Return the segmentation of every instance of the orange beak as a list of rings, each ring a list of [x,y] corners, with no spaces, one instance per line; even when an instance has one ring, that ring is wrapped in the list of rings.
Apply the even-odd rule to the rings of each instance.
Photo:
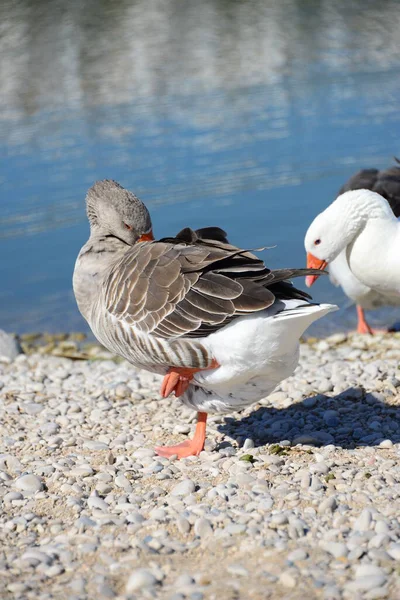
[[[154,241],[154,238],[152,230],[149,230],[151,231],[147,233],[142,235],[138,240],[138,242],[153,241]]]
[[[327,267],[327,262],[323,260],[318,259],[313,255],[311,253],[307,253],[307,268],[310,268],[323,270]],[[318,275],[310,275],[305,278],[305,282],[307,287],[311,287],[318,277]]]

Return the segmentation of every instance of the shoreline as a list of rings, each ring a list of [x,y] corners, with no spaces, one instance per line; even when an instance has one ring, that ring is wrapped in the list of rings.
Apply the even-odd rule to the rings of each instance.
[[[123,359],[115,361],[96,344],[83,348],[87,340],[74,338],[77,334],[44,335],[31,340],[21,337],[29,353],[19,355],[13,362],[0,362],[0,429],[4,450],[0,455],[2,506],[0,510],[0,591],[3,599],[88,598],[193,600],[251,598],[255,600],[352,599],[394,598],[400,596],[400,480],[398,466],[400,455],[400,333],[371,336],[336,334],[321,339],[311,338],[301,344],[300,367],[267,398],[240,413],[210,415],[206,449],[200,456],[174,462],[154,455],[155,444],[182,441],[194,428],[195,414],[174,398],[162,399],[159,394],[160,376],[136,370]]]

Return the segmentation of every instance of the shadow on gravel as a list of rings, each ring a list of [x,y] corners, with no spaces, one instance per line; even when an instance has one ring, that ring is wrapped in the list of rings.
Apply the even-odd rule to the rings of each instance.
[[[341,448],[351,449],[361,446],[377,446],[382,440],[390,440],[394,443],[400,443],[400,402],[397,406],[388,404],[383,401],[383,393],[367,393],[361,388],[350,388],[333,397],[318,395],[307,398],[286,408],[276,408],[272,406],[263,406],[255,410],[248,416],[238,419],[226,417],[224,424],[218,426],[219,431],[234,439],[242,446],[245,439],[250,437],[254,442],[256,447],[272,443],[277,443],[287,440],[294,444],[300,443],[317,446],[332,444]]]

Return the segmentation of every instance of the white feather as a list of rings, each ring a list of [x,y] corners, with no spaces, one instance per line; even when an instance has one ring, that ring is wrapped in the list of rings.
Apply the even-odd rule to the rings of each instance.
[[[197,410],[207,412],[224,412],[241,409],[270,394],[282,380],[290,376],[298,365],[299,349],[299,339],[311,323],[332,311],[337,310],[337,306],[328,304],[314,305],[301,300],[276,301],[272,307],[259,313],[239,318],[207,338],[204,343],[220,365],[217,369],[199,372],[194,377],[193,383],[182,397],[184,403]]]

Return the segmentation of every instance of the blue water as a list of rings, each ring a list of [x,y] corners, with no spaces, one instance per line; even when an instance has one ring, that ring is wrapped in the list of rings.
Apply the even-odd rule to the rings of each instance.
[[[262,254],[269,267],[304,266],[303,236],[313,217],[332,201],[341,185],[360,167],[389,167],[395,154],[400,155],[400,25],[398,1],[251,1],[161,2],[27,1],[4,1],[0,6],[0,180],[1,200],[0,243],[0,328],[17,332],[83,330],[87,327],[77,311],[70,286],[75,257],[89,234],[84,209],[85,192],[96,179],[114,178],[141,197],[150,209],[157,236],[171,235],[184,226],[218,225],[226,229],[232,242],[246,247],[275,246]],[[349,328],[355,325],[355,312],[341,292],[324,279],[317,282],[312,293],[317,300],[337,302],[342,310],[320,322],[318,332]],[[386,324],[399,314],[386,308],[371,314],[372,324]]]

